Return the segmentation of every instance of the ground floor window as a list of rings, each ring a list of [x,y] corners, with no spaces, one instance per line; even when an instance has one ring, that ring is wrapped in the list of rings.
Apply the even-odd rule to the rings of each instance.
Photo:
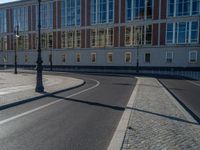
[[[96,53],[91,53],[91,61],[92,63],[96,63]]]
[[[28,55],[25,55],[25,60],[24,60],[26,64],[28,61]]]
[[[62,62],[65,63],[66,61],[66,54],[63,54],[62,57]]]
[[[150,63],[151,59],[151,54],[149,53],[145,53],[145,63]]]
[[[113,61],[113,53],[109,52],[108,54],[107,52],[107,63],[112,63]]]
[[[173,59],[173,52],[166,52],[166,63],[172,63]]]
[[[125,52],[125,63],[131,63],[132,59],[132,53],[130,52]]]
[[[81,55],[82,54],[78,53],[76,55],[76,62],[79,63],[80,63],[81,59]]]
[[[189,51],[189,63],[197,63],[197,51]]]

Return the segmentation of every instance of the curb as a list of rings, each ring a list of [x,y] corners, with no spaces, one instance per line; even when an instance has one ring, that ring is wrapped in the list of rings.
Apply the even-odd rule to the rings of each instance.
[[[46,93],[42,95],[26,99],[15,102],[8,104],[7,104],[0,106],[0,111],[3,110],[16,106],[30,102],[41,99],[41,98],[48,97],[48,96],[56,94],[61,92],[68,91],[73,89],[78,88],[84,85],[85,85],[86,82],[84,80],[83,83],[80,84],[73,87],[68,88],[61,90],[50,93]]]
[[[191,111],[193,110],[191,110],[177,97],[167,86],[158,79],[157,78],[158,82],[159,83],[164,87],[162,88],[166,91],[165,92],[167,95],[172,97],[175,101],[175,105],[183,112],[187,119],[191,121],[195,121],[200,124],[200,119],[196,114]]]

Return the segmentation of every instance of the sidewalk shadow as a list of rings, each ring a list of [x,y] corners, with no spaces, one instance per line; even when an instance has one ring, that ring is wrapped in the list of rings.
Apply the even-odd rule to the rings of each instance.
[[[117,106],[105,104],[97,102],[88,101],[75,99],[62,97],[60,96],[53,95],[49,95],[49,97],[51,97],[64,100],[72,102],[85,104],[97,107],[102,107],[111,109],[119,111],[123,111],[126,109],[123,107]]]
[[[0,104],[0,111],[13,107],[28,103],[34,101],[41,100],[42,98],[49,97],[52,95],[58,94],[60,93],[69,91],[80,87],[86,84],[85,83],[84,81],[83,83],[75,87],[68,88],[60,90],[50,93],[45,91],[43,92],[37,92],[41,94],[40,96],[33,97],[25,99],[22,99],[18,101],[11,103],[5,104],[7,105],[3,105],[1,106]]]
[[[186,120],[171,116],[169,116],[162,114],[157,113],[144,110],[136,108],[132,108],[128,107],[126,108],[129,109],[136,111],[145,113],[158,116],[161,117],[162,117],[175,121],[177,121],[190,124],[197,125],[199,126],[200,124],[195,122],[193,122]]]

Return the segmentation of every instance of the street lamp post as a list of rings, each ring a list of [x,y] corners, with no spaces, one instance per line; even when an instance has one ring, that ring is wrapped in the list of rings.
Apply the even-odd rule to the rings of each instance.
[[[19,73],[17,71],[17,56],[18,42],[18,38],[20,37],[19,34],[19,25],[17,25],[16,28],[16,42],[15,55],[15,62],[14,67],[15,65],[14,69],[15,67],[14,72],[15,74]]]
[[[139,45],[141,41],[139,40],[141,40],[140,37],[141,36],[140,33],[137,32],[137,61],[136,68],[136,72],[139,73]]]
[[[136,72],[139,73],[139,46],[137,44],[137,60],[136,69],[137,67]]]
[[[37,69],[36,86],[35,91],[38,92],[44,92],[44,88],[43,84],[42,73],[43,68],[42,63],[43,63],[41,55],[41,39],[40,41],[41,37],[41,27],[40,12],[41,0],[38,0],[38,52],[37,65]]]

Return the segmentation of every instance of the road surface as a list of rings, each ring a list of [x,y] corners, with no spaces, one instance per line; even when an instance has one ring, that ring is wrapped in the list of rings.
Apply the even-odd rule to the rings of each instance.
[[[187,107],[188,111],[195,117],[200,124],[200,81],[191,80],[181,79],[159,79],[164,86],[168,88],[169,91],[175,95],[180,102],[181,103],[186,107]]]
[[[0,111],[0,149],[3,150],[75,150],[106,150],[123,113],[124,108],[127,104],[136,82],[136,79],[132,77],[118,76],[94,75],[85,75],[61,73],[59,75],[68,75],[82,79],[86,81],[85,85],[76,89],[68,91],[64,91],[57,94],[34,101],[6,109]]]

